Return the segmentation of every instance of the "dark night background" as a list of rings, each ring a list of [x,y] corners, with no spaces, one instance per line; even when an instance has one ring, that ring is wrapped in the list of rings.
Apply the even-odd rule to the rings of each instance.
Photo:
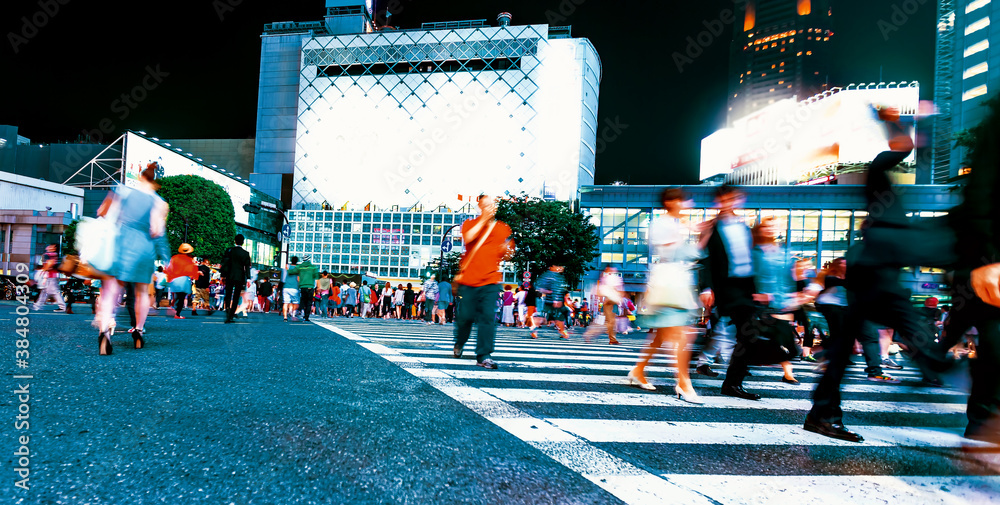
[[[0,57],[5,74],[0,88],[7,99],[0,113],[0,124],[19,125],[19,133],[37,143],[71,142],[109,117],[116,125],[108,141],[125,129],[143,130],[162,138],[250,138],[255,134],[261,28],[267,22],[322,20],[324,0],[288,0],[281,2],[215,0],[158,2],[58,0],[66,4],[15,54],[8,34],[22,32],[23,19],[41,11],[38,0],[8,2],[0,27],[4,36]],[[484,19],[493,27],[498,12],[511,11],[514,24],[547,23],[554,14],[553,25],[573,25],[573,36],[590,38],[603,62],[599,117],[602,128],[614,120],[628,127],[597,156],[597,184],[619,180],[632,184],[697,184],[700,139],[724,124],[731,27],[679,74],[671,54],[684,51],[690,37],[704,30],[703,22],[719,19],[721,10],[733,7],[733,0],[652,1],[568,0],[477,0],[473,2],[399,0],[390,24],[404,28],[417,28],[421,22]],[[878,26],[879,19],[892,23],[893,6],[902,6],[904,0],[834,0],[835,58],[831,66],[830,85],[844,85],[854,82],[878,82],[881,68],[883,82],[920,80],[924,99],[932,97],[936,2],[924,1],[916,12],[885,40]],[[158,66],[170,75],[122,121],[110,105],[117,97],[142,81],[148,66]],[[380,20],[390,0],[376,1]]]

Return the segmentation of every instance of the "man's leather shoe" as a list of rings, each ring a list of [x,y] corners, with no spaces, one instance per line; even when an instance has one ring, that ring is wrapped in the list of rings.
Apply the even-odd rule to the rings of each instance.
[[[224,322],[224,324],[227,324],[234,323],[234,321],[233,319],[229,319],[227,318]]]
[[[712,370],[708,364],[704,364],[696,367],[696,373],[710,377],[716,377],[720,375],[720,374]]]
[[[864,441],[862,436],[854,432],[850,431],[843,425],[838,423],[834,423],[815,421],[807,417],[803,428],[808,431],[832,438],[855,442],[859,443]]]
[[[751,393],[747,391],[741,386],[723,386],[721,392],[723,395],[735,397],[750,400],[760,400],[761,396],[757,394]]]

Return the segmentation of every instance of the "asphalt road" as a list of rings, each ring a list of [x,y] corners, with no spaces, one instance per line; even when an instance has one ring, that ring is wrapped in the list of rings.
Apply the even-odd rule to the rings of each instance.
[[[6,456],[0,496],[13,496],[11,503],[755,503],[821,500],[825,503],[984,503],[1000,495],[1000,455],[991,447],[970,447],[961,437],[964,395],[958,390],[872,384],[855,372],[845,385],[847,421],[869,439],[863,446],[833,441],[800,430],[814,375],[804,363],[796,366],[802,387],[782,384],[779,370],[757,366],[746,386],[766,396],[756,405],[718,395],[718,379],[695,380],[707,405],[694,407],[668,395],[673,375],[660,366],[648,374],[660,391],[648,393],[621,384],[645,335],[623,337],[623,347],[584,343],[577,333],[568,343],[549,333],[533,341],[521,330],[500,329],[495,357],[502,367],[495,372],[473,366],[471,341],[462,361],[450,357],[451,326],[429,327],[419,323],[336,319],[318,324],[281,322],[280,316],[255,314],[233,325],[222,325],[222,314],[177,320],[160,315],[149,318],[146,349],[134,350],[126,333],[115,335],[113,356],[99,356],[90,314],[54,314],[51,307],[29,315],[30,354],[26,368],[17,367],[14,304],[0,305],[8,393],[2,397],[2,450]],[[29,490],[18,488],[19,436],[29,436]],[[28,404],[30,428],[14,429],[23,402]],[[27,385],[31,395],[27,403],[13,392]],[[897,375],[916,381],[912,369]],[[118,327],[129,326],[123,313]]]
[[[620,503],[617,499],[419,379],[348,340],[309,323],[283,323],[278,315],[254,314],[234,325],[222,325],[222,314],[177,320],[153,315],[147,323],[147,348],[135,351],[127,334],[115,334],[113,356],[98,356],[97,331],[90,327],[91,316],[52,313],[53,305],[30,315],[30,359],[26,370],[15,366],[12,304],[0,305],[8,391],[27,383],[30,393],[30,429],[13,430],[20,401],[13,393],[2,397],[4,468],[0,496],[15,498],[7,503],[214,503]],[[18,436],[30,435],[29,490],[17,488]],[[12,375],[28,373],[33,379],[14,379]],[[127,317],[119,316],[119,327],[127,327]]]

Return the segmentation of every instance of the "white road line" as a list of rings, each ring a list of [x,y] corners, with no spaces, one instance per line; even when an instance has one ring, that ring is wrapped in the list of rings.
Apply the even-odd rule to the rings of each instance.
[[[961,505],[995,503],[1000,495],[1000,476],[988,476],[924,477],[920,476],[786,476],[682,475],[664,474],[666,480],[709,496],[718,503],[733,504],[764,504],[777,502],[779,496],[781,503],[807,503],[820,502],[826,505],[852,505],[863,503]],[[625,488],[634,484],[624,477],[619,484]]]
[[[809,411],[813,405],[810,399],[764,398],[758,401],[745,400],[724,396],[701,397],[706,402],[702,405],[691,404],[667,395],[642,393],[619,393],[530,389],[496,388],[481,388],[485,392],[507,402],[530,403],[635,406],[649,406],[741,409]],[[936,414],[960,414],[965,412],[966,404],[944,403],[899,402],[847,400],[842,402],[842,409],[847,412]]]
[[[509,369],[530,368],[539,369],[543,368],[573,370],[602,370],[612,372],[620,372],[625,376],[634,366],[630,364],[622,365],[595,363],[586,363],[559,361],[551,362],[529,361],[518,361],[506,360],[501,356],[493,356],[499,363],[501,370]],[[476,366],[474,360],[467,359],[418,357],[420,362],[430,365],[442,365],[468,367]],[[779,369],[761,369],[756,367],[752,369],[753,377],[781,377],[784,373]],[[672,367],[658,366],[647,367],[647,374],[672,371]],[[860,371],[853,372],[850,368],[846,375],[847,378],[865,378],[868,376]],[[892,373],[900,378],[906,378],[904,374]]]
[[[560,374],[525,372],[474,370],[463,370],[447,370],[448,375],[461,379],[551,382],[561,382],[579,384],[626,384],[625,374],[617,375]],[[919,394],[953,396],[967,396],[965,392],[942,388],[931,388],[881,384],[842,385],[841,392],[846,393]],[[793,385],[780,382],[769,382],[753,381],[751,376],[744,381],[746,387],[753,390],[812,391],[814,383],[803,383],[799,385]],[[695,387],[715,388],[721,386],[721,381],[717,379],[692,379]],[[662,387],[676,385],[676,379],[646,377],[651,384]]]
[[[808,446],[879,447],[921,447],[960,448],[964,446],[991,448],[995,445],[966,439],[961,436],[963,428],[932,428],[865,426],[849,425],[850,429],[862,435],[866,441],[860,444],[831,438],[805,431],[801,424],[773,424],[710,422],[682,422],[588,419],[566,419],[548,418],[547,422],[564,431],[594,443],[648,443],[671,444],[722,445]],[[545,432],[538,432],[535,440],[544,441]],[[527,436],[535,431],[526,431]],[[506,420],[511,424],[518,424],[510,420]]]
[[[532,418],[517,408],[491,397],[482,390],[468,386],[458,380],[448,377],[430,377],[421,368],[403,368],[408,371],[421,370],[415,375],[484,417],[498,426],[504,428],[499,422],[517,419],[532,419],[541,426],[549,437],[560,441],[527,442],[552,459],[577,472],[595,484],[630,505],[657,505],[669,502],[673,503],[712,504],[711,500],[669,482],[568,434],[562,434],[543,420]],[[368,343],[367,339],[329,325],[320,325],[326,329],[350,339]],[[627,478],[637,487],[627,487],[616,484],[622,478]],[[371,349],[391,352],[380,356],[398,356],[385,346],[373,347]],[[504,415],[496,415],[498,411]]]

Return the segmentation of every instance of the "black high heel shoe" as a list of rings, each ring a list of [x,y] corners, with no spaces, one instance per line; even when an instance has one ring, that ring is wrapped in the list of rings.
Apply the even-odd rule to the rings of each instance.
[[[113,354],[113,351],[109,336],[107,332],[101,332],[99,335],[99,355],[109,355]]]
[[[134,349],[142,349],[145,343],[144,336],[144,329],[137,329],[132,333],[132,337],[134,341]]]

